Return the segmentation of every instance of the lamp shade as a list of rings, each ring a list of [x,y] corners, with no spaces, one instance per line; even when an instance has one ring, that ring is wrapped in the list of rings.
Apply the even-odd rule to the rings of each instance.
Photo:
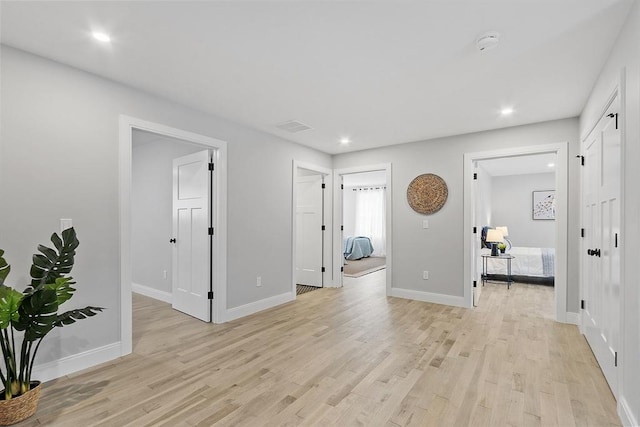
[[[486,239],[484,239],[488,242],[496,243],[503,242],[503,237],[504,239],[502,232],[496,229],[489,229],[487,232]]]
[[[508,227],[506,226],[499,226],[495,228],[497,229],[495,230],[501,231],[503,235],[503,237],[505,237],[509,236],[508,229]]]

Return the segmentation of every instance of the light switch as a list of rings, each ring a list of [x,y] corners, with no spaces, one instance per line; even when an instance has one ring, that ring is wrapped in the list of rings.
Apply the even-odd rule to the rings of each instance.
[[[424,219],[426,220],[423,220],[423,226],[422,224],[423,229],[427,229],[429,228],[429,224],[428,220]]]
[[[68,218],[64,218],[60,219],[60,230],[61,232],[67,229],[72,227],[72,219]]]

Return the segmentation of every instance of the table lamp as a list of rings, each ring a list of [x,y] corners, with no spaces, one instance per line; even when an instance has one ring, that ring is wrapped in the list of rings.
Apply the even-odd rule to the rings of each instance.
[[[496,229],[490,229],[487,231],[486,242],[491,243],[491,256],[498,256],[499,254],[497,243],[502,243],[504,238],[504,237],[501,231]]]
[[[503,237],[508,237],[509,235],[508,231],[508,227],[506,226],[497,226],[496,229],[497,230],[502,232]]]

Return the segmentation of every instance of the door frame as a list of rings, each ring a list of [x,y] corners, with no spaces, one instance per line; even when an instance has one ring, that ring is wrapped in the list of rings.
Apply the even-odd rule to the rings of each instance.
[[[387,191],[385,200],[386,220],[386,295],[391,297],[392,283],[393,246],[392,243],[392,194],[392,163],[383,163],[381,164],[367,165],[338,169],[334,170],[334,211],[333,215],[335,220],[334,222],[333,251],[334,256],[333,263],[334,269],[333,273],[336,287],[343,287],[343,275],[341,269],[343,265],[342,231],[341,227],[343,220],[343,212],[342,208],[343,202],[343,190],[340,186],[342,182],[341,176],[351,174],[366,172],[384,171],[385,175]]]
[[[227,146],[226,142],[202,135],[125,115],[119,115],[119,220],[120,242],[120,325],[121,352],[123,356],[132,352],[132,271],[131,248],[131,206],[132,184],[132,146],[134,129],[150,132],[197,144],[212,150],[217,175],[216,186],[214,193],[214,214],[216,235],[213,246],[212,265],[214,269],[213,288],[215,298],[212,305],[212,318],[214,323],[223,323],[226,316],[226,298],[227,280],[226,276],[227,242]]]
[[[529,146],[468,153],[464,153],[464,233],[464,293],[463,297],[467,307],[473,307],[473,282],[471,268],[473,261],[474,252],[471,246],[473,238],[472,209],[475,209],[472,187],[473,183],[474,162],[484,160],[535,154],[555,153],[557,157],[555,177],[556,201],[556,218],[555,222],[556,232],[556,248],[554,293],[555,305],[555,321],[567,323],[567,292],[568,216],[568,142],[557,143],[533,146]]]
[[[620,218],[620,232],[619,243],[620,259],[619,272],[620,282],[619,299],[618,346],[618,362],[616,368],[616,390],[606,381],[617,403],[618,415],[626,412],[621,405],[622,387],[624,376],[624,365],[623,361],[625,357],[624,346],[625,337],[624,328],[625,303],[624,303],[626,283],[625,268],[626,245],[625,196],[625,168],[626,142],[625,125],[626,117],[625,86],[626,70],[622,69],[619,76],[600,112],[588,127],[583,137],[580,138],[580,154],[584,156],[587,143],[590,137],[604,118],[607,111],[617,99],[619,111],[620,129],[620,174],[619,178]],[[580,239],[579,272],[579,297],[581,301],[585,297],[585,255],[587,248],[586,239]],[[581,167],[580,176],[581,183],[580,192],[580,223],[584,224],[584,205],[583,200],[585,193],[585,169]],[[584,319],[584,310],[581,310],[580,315],[579,329],[591,349],[591,344],[587,339]]]
[[[331,190],[333,186],[333,178],[331,169],[326,168],[308,163],[293,160],[292,167],[292,239],[291,243],[292,251],[291,255],[292,257],[292,295],[294,299],[297,298],[296,293],[296,265],[297,247],[296,243],[297,229],[297,220],[296,216],[297,200],[297,182],[296,180],[299,169],[304,169],[316,172],[324,177],[325,183],[325,191],[323,194],[323,214],[325,229],[326,230],[323,234],[323,263],[326,271],[322,273],[322,281],[323,287],[334,287],[334,282],[332,273],[333,269],[331,265],[332,259],[331,231],[333,224]]]

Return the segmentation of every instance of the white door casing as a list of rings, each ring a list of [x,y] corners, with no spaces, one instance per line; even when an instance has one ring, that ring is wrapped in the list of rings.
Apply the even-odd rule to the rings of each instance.
[[[477,306],[479,301],[482,290],[482,279],[478,273],[480,266],[479,265],[480,251],[481,231],[483,224],[477,223],[480,216],[478,213],[479,209],[479,204],[477,199],[480,195],[478,185],[478,181],[474,178],[471,189],[472,195],[472,203],[473,207],[471,211],[471,220],[476,232],[471,234],[472,244],[471,242],[472,248],[471,276],[474,284],[473,291],[473,307]],[[478,170],[477,166],[477,162],[474,162],[474,177],[477,177]]]
[[[568,165],[567,161],[568,149],[567,142],[559,143],[519,147],[464,154],[464,227],[465,233],[472,233],[474,209],[473,193],[474,185],[473,181],[474,161],[520,156],[534,154],[555,153],[557,157],[556,174],[556,217],[555,221],[556,247],[554,297],[555,301],[555,320],[562,322],[567,322],[567,259],[568,237],[567,227],[568,219]],[[474,302],[473,277],[475,271],[472,266],[475,262],[475,252],[472,247],[476,238],[472,236],[464,239],[464,293],[463,297],[466,307],[472,307]],[[480,234],[480,228],[476,231]]]
[[[296,283],[319,287],[323,287],[323,279],[322,275],[323,259],[323,217],[324,183],[323,174],[300,176],[296,177],[296,260],[295,275]]]
[[[616,96],[594,129],[584,142],[585,165],[583,169],[583,195],[582,204],[585,233],[582,249],[582,298],[584,305],[582,312],[582,329],[613,393],[617,397],[618,382],[617,373],[617,352],[620,347],[620,249],[619,245],[620,233],[621,183],[620,179],[621,165],[621,134],[618,124],[619,101]]]
[[[211,301],[208,297],[212,277],[209,228],[211,223],[210,202],[211,204],[210,153],[208,149],[175,159],[173,163],[173,294],[172,308],[180,311],[204,321],[211,321]]]

